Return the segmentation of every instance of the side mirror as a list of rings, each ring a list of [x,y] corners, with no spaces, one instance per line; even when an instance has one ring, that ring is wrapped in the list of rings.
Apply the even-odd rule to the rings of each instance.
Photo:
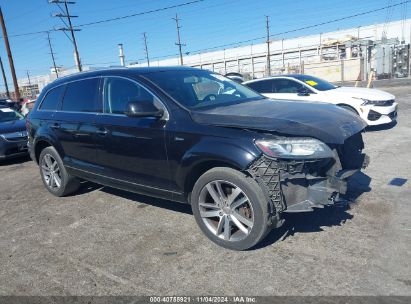
[[[298,94],[296,95],[301,96],[310,96],[310,91],[305,87],[303,87],[298,90]]]
[[[140,101],[138,102],[129,102],[127,105],[125,114],[130,117],[150,117],[159,118],[163,117],[164,111],[163,109],[160,109],[155,106],[152,101]]]

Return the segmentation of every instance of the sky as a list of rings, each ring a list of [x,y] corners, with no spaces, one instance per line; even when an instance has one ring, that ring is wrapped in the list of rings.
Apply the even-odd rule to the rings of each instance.
[[[81,31],[76,32],[79,52],[83,65],[106,66],[119,64],[118,51],[118,44],[123,43],[127,63],[144,60],[145,56],[144,49],[143,32],[146,32],[150,58],[176,56],[179,50],[175,44],[177,39],[176,24],[172,18],[177,14],[180,19],[181,42],[185,44],[182,51],[193,53],[197,51],[221,45],[265,36],[265,15],[270,16],[270,33],[279,33],[379,8],[405,0],[291,0],[204,0],[196,3],[110,22],[81,26]],[[52,17],[52,13],[59,12],[59,8],[54,4],[49,4],[47,0],[0,0],[1,6],[6,24],[16,70],[18,77],[26,77],[27,70],[33,76],[48,73],[52,63],[46,33],[41,33],[19,36],[14,35],[45,31],[64,26],[60,18]],[[73,25],[76,26],[96,21],[149,11],[190,2],[194,0],[79,0],[69,6],[71,15],[79,16],[73,19]],[[276,37],[282,39],[307,35],[397,20],[409,15],[410,2],[405,12],[403,5],[390,9]],[[60,31],[50,31],[57,66],[75,67],[72,42]],[[3,37],[0,42],[0,52],[11,89],[11,76]],[[3,81],[0,81],[0,90],[4,89]],[[252,43],[262,43],[263,38]]]

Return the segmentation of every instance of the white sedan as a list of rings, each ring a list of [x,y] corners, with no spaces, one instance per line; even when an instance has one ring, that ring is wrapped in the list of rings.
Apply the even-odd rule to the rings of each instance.
[[[395,100],[395,96],[386,92],[380,90],[354,87],[342,87],[334,85],[324,80],[311,76],[299,74],[289,75],[276,76],[244,82],[243,84],[269,98],[276,99],[299,100],[315,101],[331,103],[338,105],[357,114],[366,121],[367,125],[378,125],[390,123],[396,120],[398,103]]]

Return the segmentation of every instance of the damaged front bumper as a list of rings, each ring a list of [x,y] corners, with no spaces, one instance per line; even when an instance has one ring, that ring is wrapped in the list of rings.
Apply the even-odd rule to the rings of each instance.
[[[254,177],[268,197],[271,203],[271,214],[278,214],[282,212],[308,212],[313,210],[313,208],[322,208],[326,205],[330,205],[343,200],[342,196],[347,193],[347,179],[362,168],[365,168],[369,162],[369,157],[359,152],[354,163],[352,155],[349,159],[350,164],[343,158],[340,159],[338,150],[334,148],[335,158],[306,160],[295,160],[273,159],[263,155],[251,164],[247,171]]]

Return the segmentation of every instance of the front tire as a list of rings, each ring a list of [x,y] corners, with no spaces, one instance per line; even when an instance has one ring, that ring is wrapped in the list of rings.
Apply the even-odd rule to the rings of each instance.
[[[40,173],[43,183],[48,191],[54,195],[60,197],[65,196],[74,192],[80,187],[80,183],[78,179],[70,175],[66,170],[60,157],[58,153],[54,147],[50,146],[51,147],[47,147],[41,151],[39,159],[39,163]]]
[[[191,196],[191,202],[193,213],[197,223],[205,235],[213,242],[223,247],[234,250],[245,250],[254,246],[266,236],[269,231],[269,226],[268,201],[262,190],[255,180],[236,170],[230,168],[218,167],[210,170],[203,174],[198,180],[194,186]]]

